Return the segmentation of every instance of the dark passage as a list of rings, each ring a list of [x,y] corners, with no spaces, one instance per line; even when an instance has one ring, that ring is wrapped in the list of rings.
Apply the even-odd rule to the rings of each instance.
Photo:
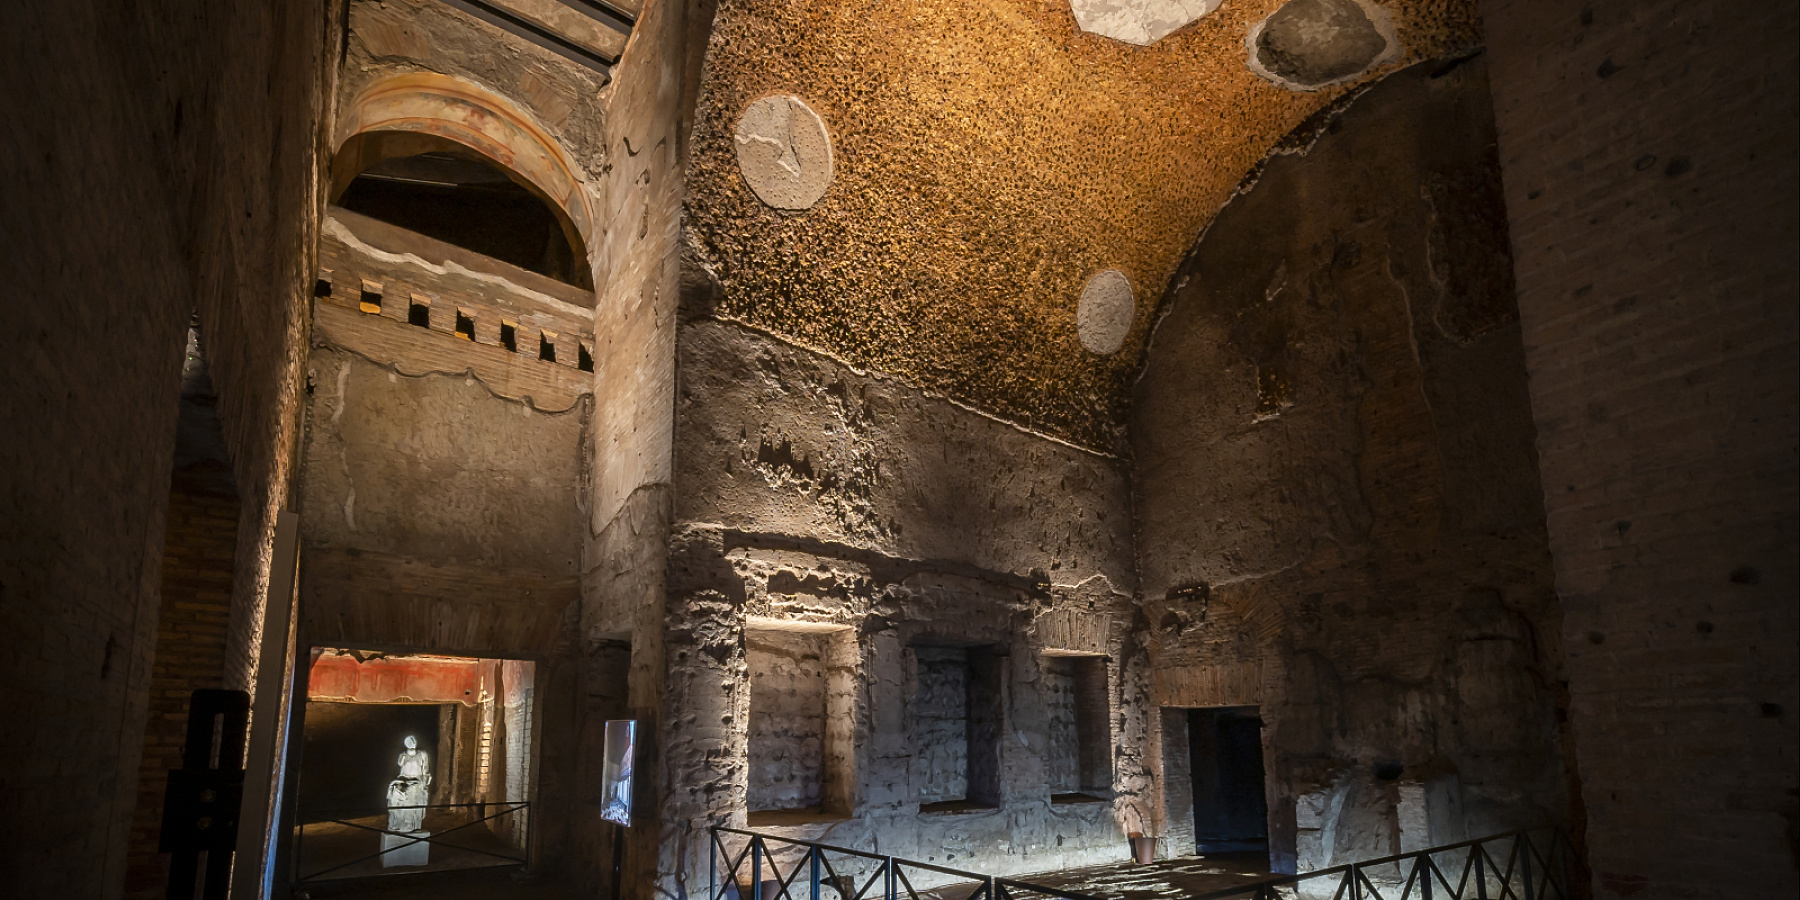
[[[339,206],[579,287],[589,287],[585,254],[572,246],[555,213],[543,200],[513,180],[499,167],[480,160],[441,153],[430,153],[384,161],[359,175],[336,202]]]
[[[397,758],[404,749],[403,740],[408,734],[417,737],[419,748],[430,754],[434,774],[433,799],[449,774],[450,760],[440,753],[439,728],[442,704],[311,702],[307,706],[304,727],[304,743],[299,790],[299,811],[303,821],[323,820],[350,808],[377,815],[385,811],[387,785],[398,773]]]
[[[1267,847],[1267,814],[1261,733],[1262,722],[1257,707],[1229,707],[1189,710],[1189,723],[1197,852],[1205,853],[1264,851]]]

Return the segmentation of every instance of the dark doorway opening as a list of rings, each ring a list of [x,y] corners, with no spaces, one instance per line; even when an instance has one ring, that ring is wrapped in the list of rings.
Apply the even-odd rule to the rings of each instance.
[[[1261,734],[1262,722],[1257,707],[1196,708],[1189,711],[1189,732],[1197,851],[1201,853],[1266,852],[1268,839],[1267,810]]]
[[[552,207],[499,166],[472,153],[431,152],[385,160],[360,173],[335,202],[338,206],[581,288],[591,288],[584,249],[572,245],[570,234]]]
[[[312,701],[307,705],[301,775],[302,793],[298,816],[302,822],[319,821],[343,814],[343,810],[379,806],[396,771],[395,760],[405,750],[404,737],[414,736],[418,747],[431,753],[434,760],[454,759],[454,750],[446,754],[447,735],[440,735],[440,720],[455,709],[450,704],[366,703]],[[435,780],[433,794],[442,795],[449,779]]]

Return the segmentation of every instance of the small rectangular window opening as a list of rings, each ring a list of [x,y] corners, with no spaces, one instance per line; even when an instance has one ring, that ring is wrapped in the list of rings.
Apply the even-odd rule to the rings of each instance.
[[[411,299],[408,311],[408,324],[416,326],[430,328],[430,302],[428,298],[424,298],[414,295]]]
[[[457,336],[470,341],[474,341],[474,319],[471,311],[459,309],[456,316],[454,331]]]
[[[359,308],[364,313],[379,314],[382,307],[382,293],[383,287],[380,283],[364,280],[361,288]]]
[[[326,274],[316,279],[313,294],[315,298],[329,298],[332,294],[332,283]]]
[[[515,323],[503,319],[500,328],[500,342],[507,351],[517,353],[517,327]]]
[[[578,370],[586,372],[594,372],[594,363],[591,351],[588,345],[582,343],[578,345]]]
[[[555,344],[556,334],[546,331],[540,334],[539,350],[538,355],[540,360],[555,362],[557,358]]]

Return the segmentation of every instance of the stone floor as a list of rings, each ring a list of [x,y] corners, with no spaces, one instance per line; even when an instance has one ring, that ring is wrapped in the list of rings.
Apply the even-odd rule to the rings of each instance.
[[[518,868],[513,858],[524,855],[481,824],[470,824],[467,816],[459,811],[431,810],[424,825],[431,834],[428,866],[383,867],[380,855],[381,828],[385,827],[386,816],[370,816],[346,820],[308,823],[303,826],[296,847],[302,880],[366,879],[376,877],[492,867]]]
[[[1266,853],[1218,853],[1161,860],[1146,865],[1130,862],[1053,872],[1012,876],[1012,880],[1112,900],[1176,900],[1255,881],[1270,875]],[[966,900],[979,884],[955,884],[919,891],[920,900]]]
[[[1025,876],[1017,880],[1113,900],[1175,900],[1258,880],[1270,875],[1266,853],[1219,853],[1162,860],[1149,864],[1125,863]]]

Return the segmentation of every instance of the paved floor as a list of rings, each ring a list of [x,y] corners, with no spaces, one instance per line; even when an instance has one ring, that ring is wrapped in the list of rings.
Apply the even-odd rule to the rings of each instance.
[[[1020,881],[1113,900],[1175,900],[1258,880],[1270,875],[1266,853],[1218,853],[1156,861],[1149,864],[1125,863],[1018,877]]]

